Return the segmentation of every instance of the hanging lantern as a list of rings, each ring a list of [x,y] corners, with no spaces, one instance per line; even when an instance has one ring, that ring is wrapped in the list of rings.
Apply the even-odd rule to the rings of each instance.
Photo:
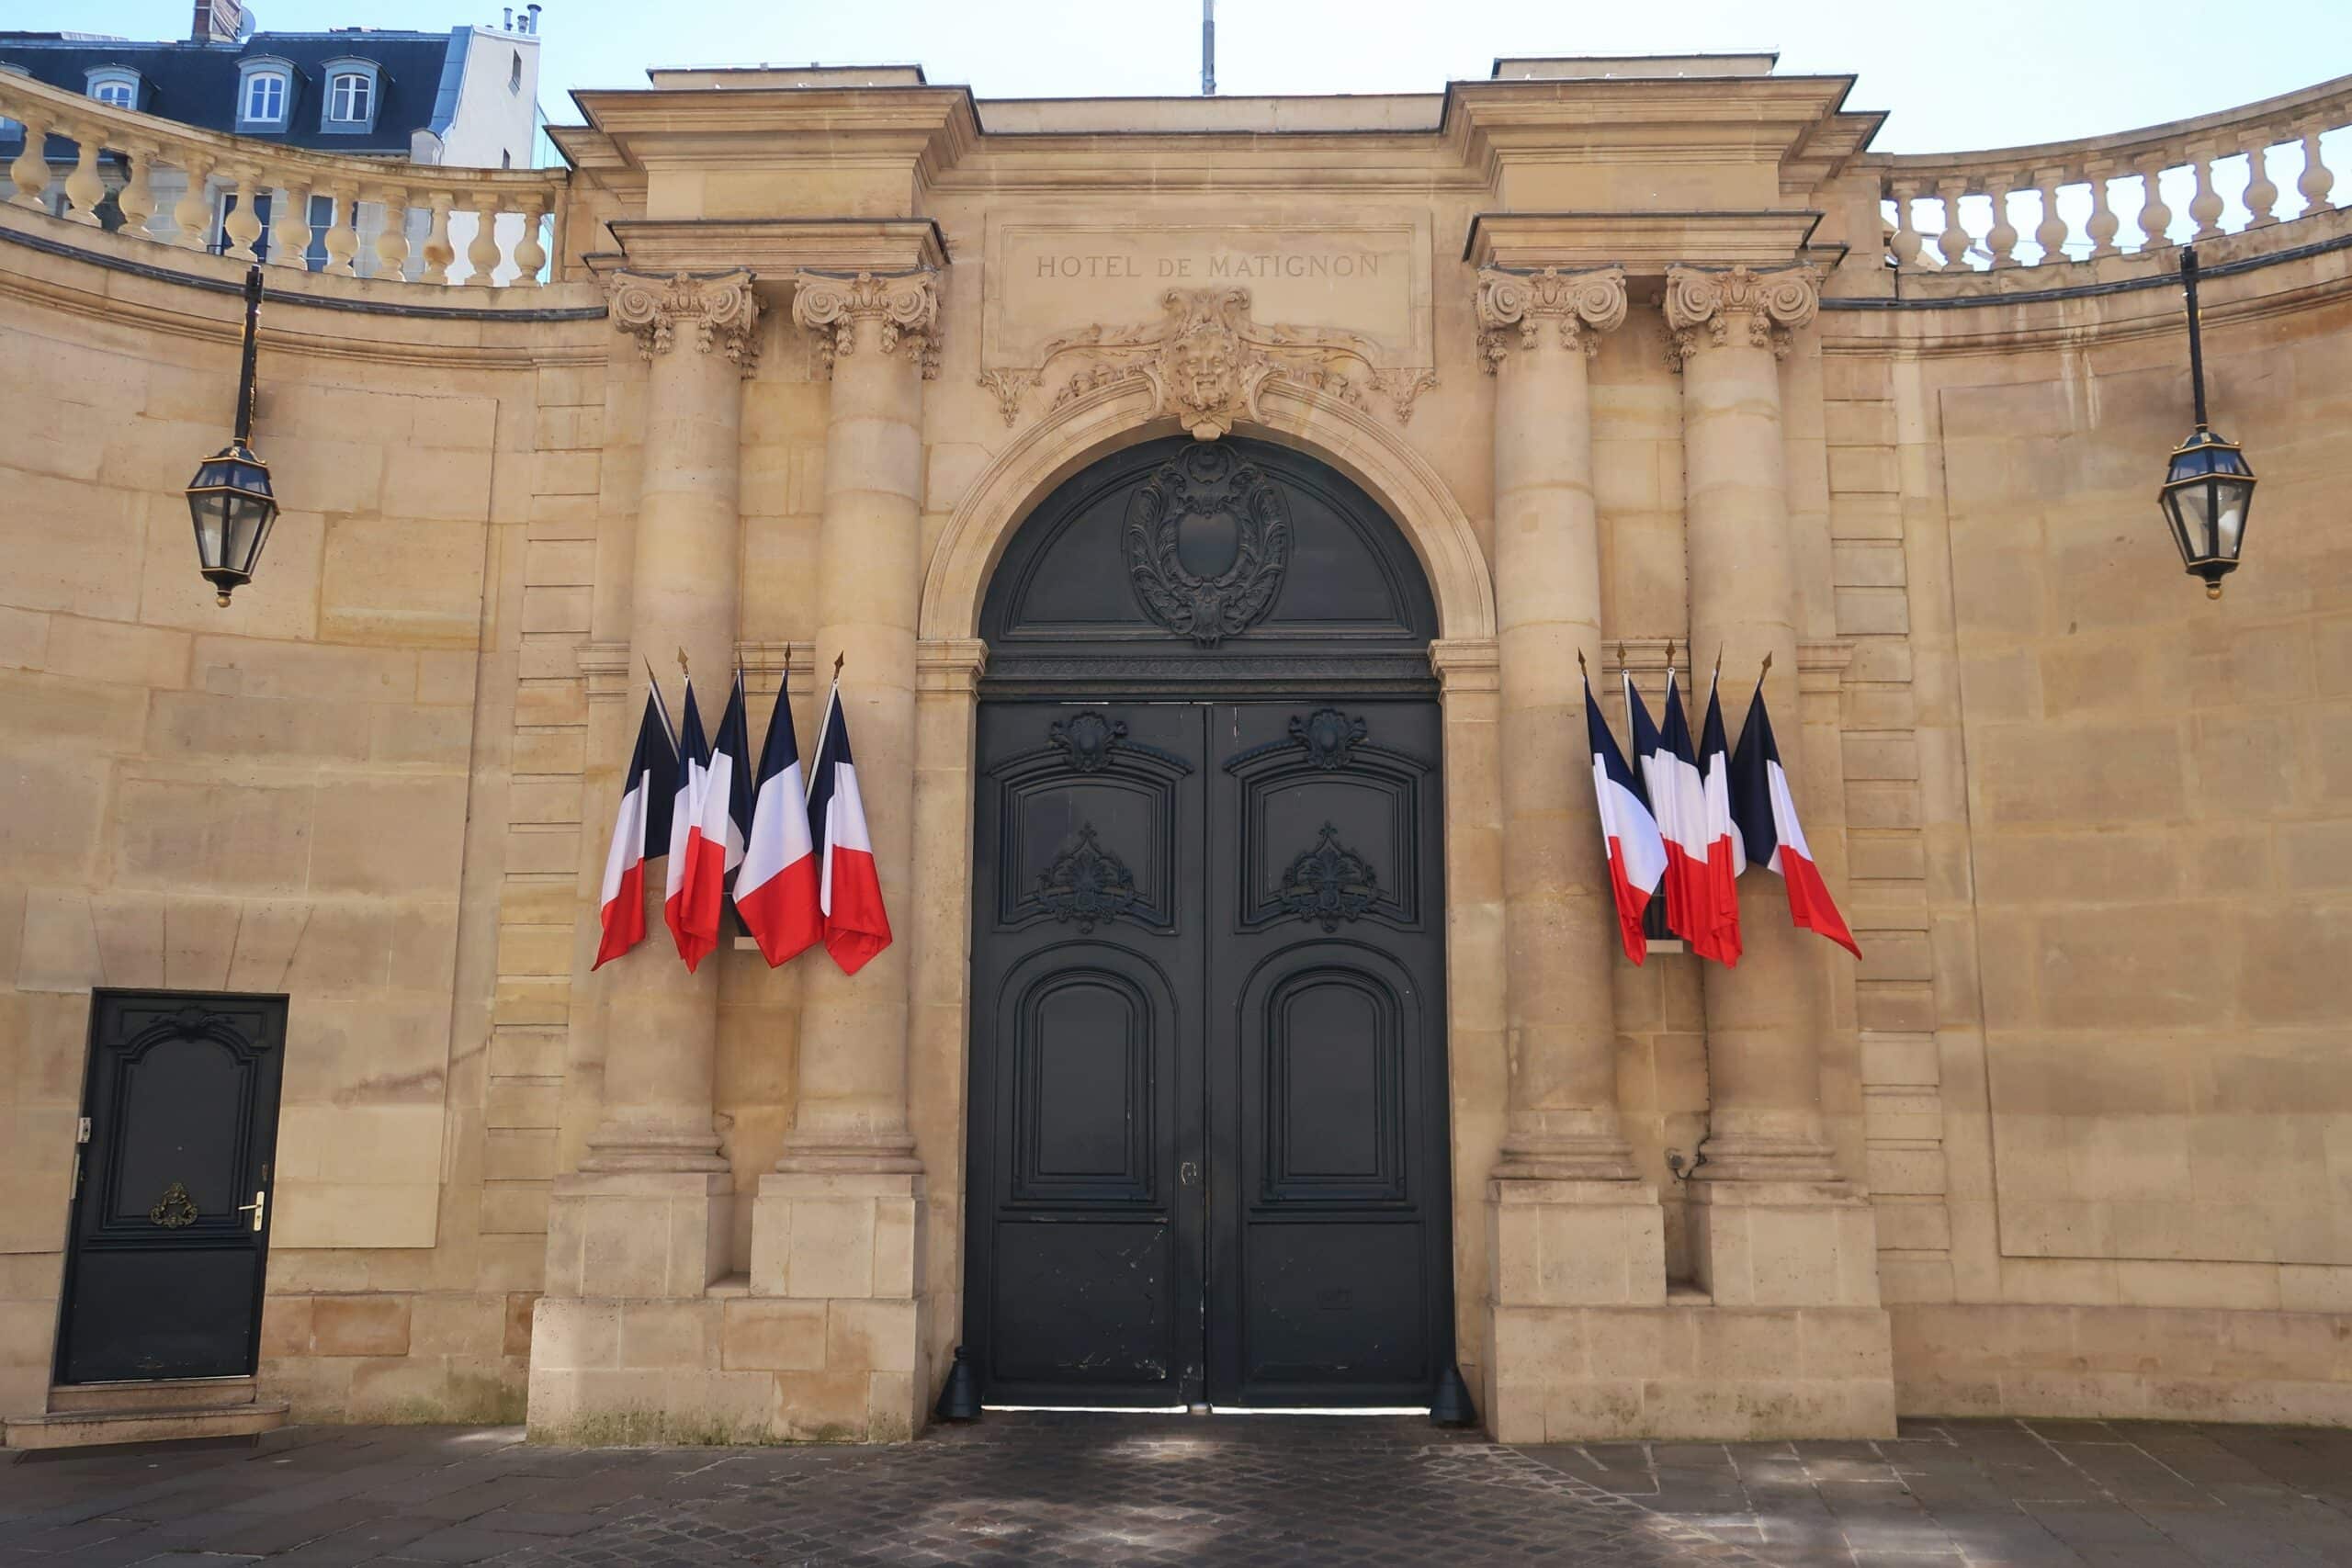
[[[257,317],[262,290],[262,272],[258,265],[249,270],[244,289],[246,308],[236,431],[232,444],[204,460],[187,491],[202,576],[215,586],[220,606],[228,607],[232,591],[250,581],[279,510],[265,462],[251,449],[251,432],[254,394]]]

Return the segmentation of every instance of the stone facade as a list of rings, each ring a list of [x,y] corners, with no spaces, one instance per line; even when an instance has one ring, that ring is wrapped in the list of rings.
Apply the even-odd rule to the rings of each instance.
[[[898,1438],[921,1428],[959,1336],[974,720],[989,572],[1031,504],[1092,458],[1148,437],[1241,434],[1309,450],[1379,501],[1419,554],[1439,609],[1457,1354],[1489,1427],[1506,1440],[1886,1433],[1898,1411],[2352,1422],[2352,1071],[2339,976],[2352,964],[2352,556],[2335,523],[2352,374],[2352,220],[2327,207],[2207,243],[2206,355],[2216,416],[2264,476],[2246,566],[2216,604],[2179,572],[2152,503],[2189,407],[2173,253],[1921,272],[1912,196],[1833,78],[1580,79],[1573,62],[1522,62],[1434,98],[984,103],[907,72],[658,73],[650,90],[583,94],[546,287],[518,291],[273,272],[256,434],[287,507],[254,582],[221,610],[195,573],[180,490],[229,417],[241,265],[16,206],[0,210],[0,712],[15,788],[0,838],[0,1416],[45,1407],[93,987],[284,992],[291,1008],[259,1384],[311,1418],[528,1420],[546,1436]],[[859,976],[729,950],[691,976],[657,945],[592,975],[604,841],[650,660],[744,661],[756,707],[786,682],[807,726],[837,653],[897,943]],[[1788,929],[1776,881],[1748,877],[1742,966],[1617,954],[1573,667],[1703,676],[1717,646],[1743,682],[1760,660],[1813,846],[1865,956]]]

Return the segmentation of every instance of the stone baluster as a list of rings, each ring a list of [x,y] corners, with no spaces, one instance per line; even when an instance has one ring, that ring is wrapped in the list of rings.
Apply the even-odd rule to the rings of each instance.
[[[314,237],[309,217],[311,191],[309,183],[288,184],[279,191],[280,202],[272,226],[273,252],[269,261],[275,265],[295,270],[308,270],[309,250]]]
[[[198,153],[184,159],[185,186],[172,211],[175,230],[171,242],[175,247],[198,252],[207,248],[211,210],[209,183],[214,165],[209,158]]]
[[[2197,189],[2188,208],[2188,214],[2197,225],[2191,238],[2199,242],[2222,233],[2219,221],[2224,211],[2224,201],[2213,183],[2212,167],[2216,160],[2211,148],[2192,151],[2190,163],[2196,175]]]
[[[329,226],[323,242],[328,259],[322,271],[329,275],[348,277],[357,276],[354,260],[360,245],[356,230],[358,192],[356,184],[339,183],[329,187],[332,204]]]
[[[1635,1175],[1617,1115],[1611,970],[1616,925],[1607,868],[1590,817],[1577,656],[1600,657],[1600,564],[1593,483],[1588,357],[1628,311],[1624,275],[1617,269],[1567,275],[1550,268],[1531,275],[1490,268],[1480,272],[1475,298],[1483,364],[1498,378],[1494,434],[1496,513],[1494,563],[1498,632],[1500,776],[1503,821],[1507,1036],[1512,1055],[1508,1117],[1498,1179],[1626,1181]]]
[[[2143,186],[2143,204],[2136,221],[2143,235],[2138,251],[2142,254],[2171,244],[2168,231],[2173,214],[2161,195],[2160,176],[2165,165],[2159,154],[2144,163],[2140,171]]]
[[[2321,128],[2315,126],[2307,130],[2301,137],[2303,167],[2297,180],[2297,191],[2303,200],[2305,214],[2331,209],[2329,198],[2335,177],[2324,161],[2320,144]]]
[[[266,187],[260,171],[250,165],[235,170],[235,204],[222,223],[224,245],[221,254],[230,259],[249,263],[257,259],[254,244],[264,231],[258,209],[258,199]]]
[[[526,203],[522,216],[522,230],[513,252],[513,259],[518,270],[513,286],[526,288],[541,287],[540,272],[548,261],[547,251],[539,237],[546,209],[544,203],[534,197]]]
[[[714,1120],[719,962],[707,961],[694,973],[664,951],[604,972],[608,1022],[601,1115],[577,1174],[558,1179],[550,1213],[547,1292],[556,1297],[695,1297],[728,1267],[732,1182]],[[606,279],[611,319],[650,363],[630,597],[631,677],[650,667],[674,670],[680,649],[689,654],[714,716],[725,701],[738,635],[741,367],[754,351],[758,308],[748,271],[709,276],[655,277],[620,271]],[[658,877],[648,887],[648,927],[665,948]],[[644,700],[633,680],[627,709],[633,721]],[[681,702],[673,672],[667,697],[673,714]]]
[[[1928,239],[1915,227],[1914,206],[1917,197],[1917,186],[1895,186],[1893,194],[1897,220],[1893,250],[1897,268],[1908,270],[1923,270],[1928,265],[1924,252]]]
[[[2040,202],[2041,219],[2034,231],[2034,239],[2041,253],[2036,265],[2050,265],[2068,260],[2064,247],[2070,234],[2069,225],[2059,210],[2057,192],[2064,173],[2055,168],[2037,172],[2035,187]]]
[[[390,280],[403,280],[411,249],[407,225],[412,193],[402,186],[385,186],[377,194],[382,207],[381,223],[373,245],[375,255],[374,276]]]
[[[23,129],[23,145],[18,156],[10,164],[10,174],[15,191],[12,204],[46,211],[46,194],[51,176],[45,149],[51,124],[45,115],[28,107],[17,118]]]
[[[2022,265],[2015,254],[2019,233],[2009,212],[2009,199],[2014,177],[2004,175],[1986,181],[1986,193],[1991,203],[1991,225],[1984,238],[1984,244],[1991,255],[1991,266],[1996,269],[2007,269]]]
[[[453,199],[447,193],[436,192],[431,197],[431,219],[423,248],[424,265],[421,280],[428,284],[446,286],[448,282],[448,269],[456,254],[449,230]]]
[[[163,239],[153,221],[158,208],[153,186],[153,165],[159,150],[151,143],[141,143],[123,148],[128,169],[126,183],[117,198],[126,231],[153,242]]]
[[[107,195],[104,181],[97,169],[97,162],[103,149],[103,130],[91,124],[74,124],[62,129],[76,143],[76,164],[62,184],[69,206],[64,215],[69,221],[91,227],[103,226],[97,209]]]
[[[2244,194],[2244,201],[2249,211],[2248,228],[2267,228],[2279,221],[2276,210],[2280,193],[2267,168],[2268,132],[2256,132],[2245,151],[2248,165],[2248,184]]]
[[[496,237],[497,204],[494,196],[484,194],[474,199],[471,209],[475,220],[474,231],[467,248],[466,255],[470,270],[465,281],[469,286],[489,287],[494,284],[494,274],[502,258],[501,248]]]
[[[1968,269],[1967,254],[1972,239],[1962,223],[1960,202],[1967,188],[1967,181],[1954,178],[1939,182],[1937,188],[1942,209],[1944,227],[1937,240],[1941,260],[1941,270],[1959,271]]]
[[[2086,170],[2091,194],[2092,209],[2086,226],[2086,231],[2091,243],[2090,256],[2096,258],[2116,254],[2115,238],[2120,230],[2120,219],[2109,205],[2109,174],[2101,169]]]

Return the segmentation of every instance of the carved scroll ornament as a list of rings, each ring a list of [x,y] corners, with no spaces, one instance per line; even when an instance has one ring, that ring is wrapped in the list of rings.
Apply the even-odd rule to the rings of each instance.
[[[1273,380],[1313,388],[1368,412],[1376,397],[1386,404],[1400,423],[1408,421],[1418,395],[1437,384],[1433,369],[1383,367],[1373,343],[1354,333],[1253,321],[1250,290],[1238,287],[1170,290],[1162,296],[1159,321],[1115,331],[1098,324],[1046,343],[1036,367],[989,369],[978,381],[996,397],[1006,425],[1016,424],[1025,393],[1043,385],[1057,359],[1078,362],[1054,400],[1057,407],[1106,385],[1141,380],[1151,389],[1157,415],[1174,415],[1199,441],[1228,434],[1237,420],[1258,418],[1261,389]]]
[[[1749,345],[1770,348],[1777,357],[1787,355],[1791,333],[1812,321],[1818,308],[1819,274],[1812,265],[1801,265],[1759,273],[1743,265],[1717,271],[1675,265],[1668,270],[1664,307],[1671,338],[1668,362],[1677,369],[1703,347],[1724,345],[1737,329],[1731,318],[1741,317]]]
[[[1091,822],[1082,824],[1074,839],[1068,840],[1057,857],[1038,877],[1038,898],[1060,923],[1074,924],[1081,934],[1091,933],[1097,924],[1130,915],[1140,901],[1131,871],[1117,855],[1101,845]]]
[[[1277,599],[1289,565],[1292,530],[1288,503],[1280,487],[1254,464],[1240,460],[1227,447],[1193,446],[1162,463],[1130,499],[1123,543],[1138,605],[1159,625],[1207,649],[1245,631],[1267,616]],[[1197,574],[1184,564],[1184,536],[1216,530],[1221,518],[1231,520],[1231,560],[1213,575]]]
[[[1326,932],[1335,932],[1341,921],[1356,921],[1369,909],[1378,893],[1376,873],[1362,855],[1340,841],[1335,826],[1328,822],[1322,827],[1316,845],[1297,855],[1284,874],[1279,895],[1284,910],[1306,921],[1319,923]]]
[[[826,367],[856,352],[858,322],[865,320],[878,323],[878,350],[886,356],[904,353],[918,364],[925,379],[936,378],[940,352],[939,292],[936,272],[927,269],[887,276],[864,271],[851,276],[802,272],[797,275],[792,316],[797,325],[819,333]]]
[[[680,328],[687,330],[693,348],[705,354],[718,352],[749,375],[756,366],[759,306],[752,288],[753,275],[745,269],[721,275],[698,276],[683,272],[662,276],[618,271],[605,276],[610,318],[616,327],[637,337],[641,356],[648,361],[673,349]]]
[[[1555,324],[1564,348],[1582,347],[1588,356],[1598,352],[1600,336],[1623,324],[1628,309],[1624,273],[1620,267],[1566,274],[1550,266],[1530,274],[1491,267],[1480,271],[1473,300],[1479,327],[1480,359],[1486,371],[1492,375],[1514,346],[1532,351],[1544,324]]]

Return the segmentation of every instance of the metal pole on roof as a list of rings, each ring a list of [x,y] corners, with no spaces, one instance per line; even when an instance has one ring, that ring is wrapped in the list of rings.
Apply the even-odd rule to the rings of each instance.
[[[1202,51],[1202,96],[1216,96],[1214,0],[1203,0]]]

